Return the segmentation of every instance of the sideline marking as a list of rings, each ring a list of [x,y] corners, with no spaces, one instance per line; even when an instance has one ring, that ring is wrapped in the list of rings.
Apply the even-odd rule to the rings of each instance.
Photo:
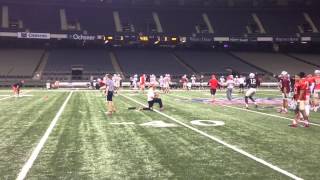
[[[251,154],[241,149],[240,149],[233,145],[227,143],[220,139],[206,133],[198,129],[188,125],[170,116],[159,111],[154,109],[154,112],[156,112],[163,116],[168,118],[177,123],[196,132],[200,134],[229,148],[243,155],[272,169],[276,171],[293,179],[298,180],[303,180],[303,179],[297,176],[278,167],[270,163]],[[134,102],[143,106],[145,106],[145,105],[138,101],[125,95],[122,94],[120,95]]]
[[[11,98],[16,97],[13,95],[9,95],[9,96],[2,98],[0,98],[0,101]],[[25,96],[27,96],[25,95],[31,91],[32,90],[28,91],[24,91],[26,92],[20,94],[21,96],[19,97]],[[17,98],[19,98],[18,96]]]
[[[71,91],[66,99],[60,108],[53,120],[51,121],[50,125],[43,136],[40,140],[36,147],[33,151],[31,155],[20,171],[16,180],[23,180],[27,177],[26,176],[33,164],[40,152],[47,140],[52,131],[56,124],[63,112],[70,98],[73,93],[73,91]]]

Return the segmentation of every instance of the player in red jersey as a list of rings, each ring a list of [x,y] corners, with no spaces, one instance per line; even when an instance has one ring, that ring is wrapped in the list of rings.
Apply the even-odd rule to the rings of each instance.
[[[315,84],[314,83],[313,99],[314,111],[316,112],[318,110],[319,106],[319,99],[320,95],[319,97],[320,91],[320,70],[315,70],[314,82]]]
[[[283,100],[282,109],[281,107],[280,113],[287,113],[288,111],[288,100],[287,98],[289,97],[290,89],[290,81],[289,76],[287,72],[283,71],[281,74],[279,82],[279,86],[282,94]]]
[[[144,92],[146,80],[146,78],[145,74],[142,74],[140,77],[140,89],[143,93]]]
[[[304,120],[304,125],[305,127],[309,127],[309,121],[308,116],[305,109],[305,103],[307,99],[308,82],[306,78],[305,79],[305,74],[306,73],[302,72],[295,76],[294,94],[293,98],[297,105],[296,104],[295,113],[295,117],[292,122],[293,123],[288,126],[293,127],[297,127],[298,123],[300,120],[300,115],[301,113]]]
[[[187,90],[188,88],[187,89],[188,80],[187,75],[183,75],[185,76],[182,76],[180,81],[182,85],[183,90]]]
[[[305,78],[308,84],[307,89],[307,95],[305,107],[307,115],[309,116],[311,107],[311,103],[313,106],[313,102],[311,102],[311,96],[313,95],[314,83],[315,85],[314,81],[314,77],[310,74],[309,75],[308,74],[306,78]]]
[[[215,100],[216,89],[217,89],[219,84],[217,78],[216,80],[216,76],[214,75],[212,75],[210,81],[209,80],[208,84],[210,87],[210,91],[212,99],[212,101],[216,101]]]
[[[19,97],[20,96],[20,92],[22,87],[24,83],[24,81],[22,80],[12,85],[12,89],[15,97]]]

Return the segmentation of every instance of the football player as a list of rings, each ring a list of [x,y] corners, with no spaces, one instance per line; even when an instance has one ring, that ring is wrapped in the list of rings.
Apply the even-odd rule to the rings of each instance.
[[[314,81],[315,85],[314,84],[313,100],[314,109],[312,109],[316,112],[318,110],[319,106],[319,99],[320,95],[319,97],[320,91],[320,70],[315,70],[314,75],[315,73],[314,77]]]
[[[218,88],[218,82],[219,84],[218,80],[217,80],[215,75],[212,75],[210,81],[209,80],[208,84],[210,87],[210,94],[211,92],[212,101],[216,101],[215,100],[216,89]]]
[[[191,89],[195,87],[196,85],[196,76],[194,75],[192,75],[191,80]]]
[[[142,74],[140,77],[140,89],[143,93],[144,92],[146,80],[146,78],[145,74]]]
[[[112,80],[112,76],[113,75],[110,74],[106,75],[105,87],[106,87],[105,91],[106,101],[107,111],[108,109],[107,115],[111,116],[112,114],[116,112],[116,109],[113,101],[114,89],[115,91],[114,81]]]
[[[235,81],[234,80],[233,75],[229,75],[227,78],[227,80],[225,84],[227,88],[226,95],[228,100],[231,101],[232,99],[232,95],[233,89],[235,85]]]
[[[293,99],[296,103],[295,112],[295,117],[292,122],[293,123],[288,126],[293,127],[297,127],[298,123],[301,120],[301,114],[303,119],[304,125],[304,127],[309,127],[309,123],[308,116],[305,109],[305,105],[307,98],[308,82],[305,77],[305,73],[304,72],[300,72],[299,74],[295,76],[294,94]]]
[[[170,89],[170,87],[171,79],[170,74],[166,74],[164,78],[164,93],[169,93]]]
[[[249,108],[248,103],[248,99],[249,99],[255,104],[255,108],[257,108],[258,107],[256,102],[254,98],[252,97],[255,95],[257,86],[258,86],[258,79],[256,78],[254,73],[250,73],[249,76],[249,77],[246,81],[246,85],[244,86],[248,87],[248,89],[246,93],[245,94],[245,102],[247,110]]]
[[[24,81],[22,80],[12,85],[13,92],[15,97],[19,97],[20,96],[20,92],[22,87],[24,83]]]
[[[244,89],[245,83],[246,80],[244,76],[240,75],[240,78],[238,78],[239,88],[239,93],[244,93]]]
[[[153,108],[153,106],[156,102],[157,104],[158,102],[160,109],[161,112],[164,108],[163,107],[162,99],[159,97],[159,93],[156,90],[156,85],[154,84],[150,84],[150,85],[147,95],[148,107],[142,108],[139,110],[151,110],[152,112]]]
[[[161,91],[164,91],[164,79],[162,75],[159,77],[159,84]]]
[[[314,81],[314,77],[310,74],[308,75],[304,78],[303,78],[307,83],[307,90],[306,95],[305,108],[307,116],[309,116],[311,107],[311,104],[313,104],[311,101],[311,95],[313,95],[314,83],[315,85]]]
[[[188,89],[187,86],[189,80],[188,79],[186,74],[183,76],[182,76],[180,81],[182,85],[183,90],[187,90]]]
[[[280,89],[282,94],[283,102],[280,112],[281,113],[288,113],[288,100],[287,98],[289,97],[290,89],[290,81],[288,73],[285,71],[283,71],[280,76],[279,85]]]

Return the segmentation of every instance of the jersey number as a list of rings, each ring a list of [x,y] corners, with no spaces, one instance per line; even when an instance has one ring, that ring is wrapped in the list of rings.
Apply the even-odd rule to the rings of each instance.
[[[256,84],[256,79],[250,79],[251,82],[249,82],[253,85]]]

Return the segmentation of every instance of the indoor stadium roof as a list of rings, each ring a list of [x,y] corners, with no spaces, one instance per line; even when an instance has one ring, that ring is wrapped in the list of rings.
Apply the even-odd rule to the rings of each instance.
[[[29,1],[23,0],[0,0],[0,3],[13,4],[11,3],[32,4],[36,3],[39,4],[79,4],[84,3],[82,4],[113,5],[111,4],[120,5],[172,5],[183,6],[185,5],[190,6],[194,5],[195,6],[235,6],[239,6],[244,7],[248,6],[250,7],[255,6],[259,7],[264,6],[269,6],[267,7],[274,6],[314,6],[315,4],[319,4],[319,0],[27,0]]]

